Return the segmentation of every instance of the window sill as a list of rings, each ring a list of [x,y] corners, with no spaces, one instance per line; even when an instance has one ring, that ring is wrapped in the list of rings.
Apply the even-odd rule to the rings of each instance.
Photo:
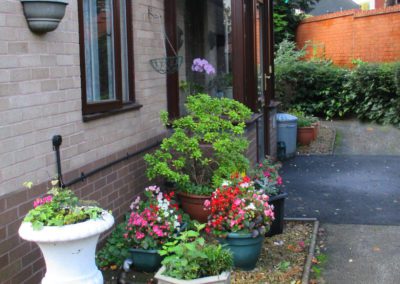
[[[137,110],[141,108],[142,106],[141,104],[135,103],[130,103],[132,104],[127,104],[122,107],[123,108],[111,110],[104,112],[97,113],[91,114],[83,115],[83,122],[87,122],[95,120],[102,118],[111,116],[123,113],[130,111]]]

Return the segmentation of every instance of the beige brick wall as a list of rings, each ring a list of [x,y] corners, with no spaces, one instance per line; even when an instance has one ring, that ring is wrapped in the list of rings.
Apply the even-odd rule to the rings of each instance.
[[[24,181],[42,182],[55,175],[55,160],[51,142],[52,135],[59,134],[63,136],[62,153],[62,167],[65,172],[73,170],[114,153],[130,147],[164,132],[158,118],[159,111],[166,108],[166,94],[165,77],[154,71],[148,63],[149,59],[163,56],[163,46],[158,22],[152,22],[146,17],[149,5],[153,7],[153,12],[163,13],[163,0],[133,0],[133,4],[136,94],[137,102],[143,105],[142,109],[89,122],[82,122],[81,103],[81,90],[77,0],[70,0],[65,16],[57,30],[43,35],[36,35],[30,31],[24,18],[20,0],[1,0],[0,7],[0,196],[18,190]]]

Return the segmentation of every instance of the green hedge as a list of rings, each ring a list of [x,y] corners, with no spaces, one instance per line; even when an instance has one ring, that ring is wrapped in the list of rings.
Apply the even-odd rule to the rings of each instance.
[[[375,122],[400,126],[400,62],[380,64],[358,62],[353,69],[349,69],[337,67],[328,61],[301,61],[304,51],[296,51],[293,43],[283,42],[278,50],[276,57],[275,75],[276,79],[276,97],[282,104],[282,109],[299,108],[308,114],[330,118],[354,115],[361,119]]]

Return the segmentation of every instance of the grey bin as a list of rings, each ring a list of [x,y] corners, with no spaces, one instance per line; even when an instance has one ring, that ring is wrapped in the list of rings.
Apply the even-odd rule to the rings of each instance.
[[[278,113],[276,116],[278,132],[278,142],[283,142],[285,146],[286,150],[285,157],[288,158],[295,156],[296,152],[297,138],[297,122],[298,118],[292,115],[284,113]]]

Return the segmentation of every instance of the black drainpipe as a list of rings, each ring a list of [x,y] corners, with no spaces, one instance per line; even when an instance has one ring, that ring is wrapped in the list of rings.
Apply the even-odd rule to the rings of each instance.
[[[53,142],[53,148],[56,153],[57,170],[58,176],[58,180],[61,187],[69,187],[80,182],[82,182],[89,177],[98,173],[121,162],[126,161],[145,152],[146,152],[159,145],[160,145],[161,141],[156,141],[158,142],[153,143],[142,149],[133,153],[128,153],[123,157],[109,163],[96,168],[86,173],[81,172],[80,176],[68,182],[64,183],[62,176],[61,162],[60,153],[60,146],[62,142],[62,138],[61,135],[55,135],[52,140]]]

